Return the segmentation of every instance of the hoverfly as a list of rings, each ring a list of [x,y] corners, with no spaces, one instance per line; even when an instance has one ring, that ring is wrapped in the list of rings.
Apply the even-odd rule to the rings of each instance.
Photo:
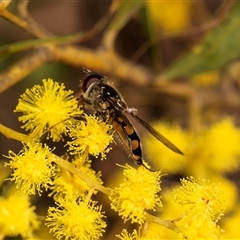
[[[179,154],[184,154],[178,148],[160,133],[139,117],[137,115],[137,109],[133,108],[129,108],[126,103],[116,89],[107,82],[105,77],[97,73],[91,71],[87,69],[83,69],[84,73],[86,73],[86,77],[80,81],[80,86],[79,84],[80,92],[79,103],[84,103],[88,105],[94,109],[99,117],[113,126],[116,134],[127,151],[131,157],[137,165],[142,165],[149,170],[151,170],[143,164],[141,141],[133,125],[127,116],[129,115],[131,116],[151,133],[155,137],[167,147],[173,151]]]

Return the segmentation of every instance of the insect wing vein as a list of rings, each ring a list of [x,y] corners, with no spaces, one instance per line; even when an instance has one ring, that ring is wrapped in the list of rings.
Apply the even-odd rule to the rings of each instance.
[[[179,154],[184,155],[182,151],[176,147],[176,146],[160,133],[151,126],[146,122],[139,117],[133,113],[131,112],[126,112],[129,114],[144,127],[157,139],[161,142],[167,147],[173,151]]]

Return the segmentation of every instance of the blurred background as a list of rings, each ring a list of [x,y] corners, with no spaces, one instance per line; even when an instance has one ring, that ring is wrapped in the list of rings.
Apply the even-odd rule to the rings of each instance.
[[[240,21],[240,4],[236,1],[153,1],[149,0],[132,2],[124,1],[37,1],[29,1],[28,10],[31,17],[35,22],[34,26],[41,26],[43,32],[28,28],[24,30],[14,23],[11,16],[1,15],[0,22],[0,88],[0,122],[6,126],[18,131],[23,131],[18,120],[19,114],[13,112],[18,102],[19,96],[28,88],[42,83],[42,79],[51,78],[55,81],[65,84],[67,89],[72,89],[77,97],[79,80],[85,77],[81,68],[86,67],[107,77],[120,92],[129,106],[139,109],[139,116],[147,122],[152,123],[158,120],[176,124],[184,131],[191,131],[200,134],[205,128],[227,116],[231,116],[234,126],[239,127],[240,89],[240,63],[239,59],[240,51],[239,43],[240,37],[239,25]],[[119,170],[116,164],[134,164],[120,144],[116,144],[108,155],[105,161],[93,160],[93,168],[102,172],[102,178],[106,186],[112,186],[115,181],[115,175]],[[36,49],[45,46],[38,43],[31,47],[24,48],[20,41],[48,38],[46,37],[59,36],[55,44],[61,46],[67,45],[73,47],[74,51],[65,56],[61,55],[56,51],[43,63],[38,54],[34,55]],[[26,60],[26,72],[25,76],[17,72],[11,76],[12,83],[9,87],[5,82],[8,71],[29,56],[33,56],[40,61],[38,67],[31,68],[31,64]],[[116,226],[122,225],[121,219],[116,220],[116,215],[106,203],[102,209],[108,213],[108,227],[105,239],[114,239],[115,234],[120,231]],[[5,161],[2,156],[10,150],[17,152],[22,148],[22,144],[0,134],[0,148],[1,162]],[[49,201],[47,194],[40,199],[34,199],[39,214],[44,215]],[[163,183],[167,187],[186,174],[181,171],[167,176]],[[25,1],[14,1],[6,8],[19,17],[19,5]],[[226,176],[233,181],[239,187],[238,166]],[[76,36],[76,32],[85,34],[85,40],[77,37],[65,42],[61,36]],[[143,139],[147,131],[133,120],[131,120]],[[9,51],[7,44],[19,44],[17,50]],[[59,143],[57,153],[61,155],[64,151],[64,143]],[[97,197],[100,202],[108,201],[101,193]],[[175,143],[171,135],[165,136]],[[146,157],[146,161],[151,164],[151,158]],[[0,0],[0,10],[4,2]],[[192,141],[185,143],[191,147]],[[101,20],[105,24],[97,25]]]

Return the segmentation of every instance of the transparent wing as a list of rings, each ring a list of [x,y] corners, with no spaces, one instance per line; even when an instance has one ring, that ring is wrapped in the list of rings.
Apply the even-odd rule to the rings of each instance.
[[[105,95],[108,96],[106,100],[117,113],[121,116],[127,118],[124,113],[130,114],[130,115],[144,127],[157,139],[170,149],[175,152],[183,155],[183,152],[176,147],[176,146],[160,133],[143,120],[136,115],[137,111],[137,109],[132,108],[128,108],[127,105],[122,99],[118,93],[115,89],[109,86],[105,88]]]
[[[176,146],[160,133],[151,126],[150,125],[135,114],[134,113],[133,111],[125,111],[129,114],[138,122],[144,127],[157,139],[161,142],[167,147],[173,151],[179,154],[180,154],[184,155],[182,151],[176,147]]]

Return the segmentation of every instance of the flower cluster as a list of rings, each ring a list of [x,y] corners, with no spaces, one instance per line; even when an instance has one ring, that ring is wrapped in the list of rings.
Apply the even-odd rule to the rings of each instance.
[[[113,191],[110,197],[111,201],[112,201],[111,206],[114,210],[118,212],[121,217],[125,220],[123,221],[131,220],[131,222],[136,222],[140,224],[144,222],[146,215],[145,210],[155,210],[155,206],[161,206],[161,203],[159,195],[160,189],[160,172],[151,172],[144,167],[140,167],[137,169],[127,166],[123,173],[125,177],[124,182],[117,188]]]
[[[202,179],[207,179],[213,183],[217,183],[221,184],[221,189],[225,194],[227,201],[226,203],[221,197],[214,197],[214,193],[218,186],[213,184],[209,184],[207,180],[202,182],[196,181],[198,184],[196,185],[192,182],[193,187],[185,191],[185,186],[178,190],[181,192],[185,199],[196,203],[191,197],[191,192],[200,200],[199,204],[196,204],[197,208],[190,207],[189,213],[185,213],[180,222],[181,227],[180,232],[185,233],[181,236],[189,236],[186,232],[190,233],[195,229],[196,234],[201,232],[200,238],[219,238],[224,234],[217,224],[218,214],[224,213],[220,207],[225,206],[225,212],[235,212],[238,205],[238,187],[230,180],[226,177],[225,173],[238,171],[240,164],[240,150],[239,146],[240,138],[240,129],[234,123],[232,117],[226,117],[211,125],[202,129],[202,131],[195,132],[183,129],[177,125],[162,123],[155,124],[156,128],[165,135],[169,137],[184,153],[179,165],[176,158],[167,148],[163,148],[160,144],[148,136],[145,140],[145,149],[147,153],[164,172],[179,173],[186,176],[193,176]],[[187,208],[188,203],[176,208],[168,203],[180,199],[179,195],[175,200],[170,198],[168,193],[164,190],[163,197],[166,203],[160,216],[166,219],[172,219],[177,214],[181,215]],[[225,233],[224,235],[230,238],[234,235],[228,224],[222,226],[224,230],[226,225],[229,230],[229,234]],[[166,231],[162,231],[162,235],[166,238],[175,238],[178,236],[173,236]],[[202,191],[208,190],[212,197],[211,199],[207,194],[202,195]],[[213,215],[209,216],[209,212],[215,213],[215,218]],[[232,218],[229,218],[229,223],[235,217],[231,214]],[[209,200],[208,205],[203,199]],[[205,211],[201,208],[207,207]],[[194,218],[196,221],[189,221]],[[198,197],[196,191],[200,194]],[[193,238],[194,234],[193,235],[188,238]],[[216,209],[220,209],[219,213]],[[212,208],[213,204],[216,207]],[[189,178],[187,182],[191,181]],[[174,129],[177,131],[172,131]]]
[[[97,239],[101,236],[107,224],[101,219],[105,217],[101,211],[101,207],[96,206],[96,202],[92,201],[87,202],[82,199],[70,198],[65,199],[60,199],[57,203],[57,207],[50,207],[46,218],[47,224],[51,229],[50,231],[53,232],[57,239],[65,238],[70,239],[88,240],[89,239]]]
[[[165,135],[171,137],[171,139],[184,153],[184,157],[178,155],[160,144],[151,136],[146,138],[144,142],[145,144],[146,153],[154,160],[159,167],[161,167],[163,172],[180,173],[191,174],[200,177],[206,176],[206,172],[210,171],[221,174],[222,173],[235,171],[240,164],[240,150],[239,146],[240,138],[240,131],[234,124],[232,119],[228,117],[214,124],[210,127],[203,130],[203,131],[196,134],[195,132],[184,131],[180,126],[161,122],[155,124],[155,128]]]
[[[0,224],[1,236],[17,236],[19,235],[24,238],[34,238],[33,231],[38,228],[39,228],[40,222],[36,214],[34,213],[35,207],[30,206],[29,196],[20,195],[15,193],[10,196],[6,198],[0,196]]]
[[[8,179],[16,183],[17,191],[26,196],[12,195],[12,186],[0,189],[4,193],[0,200],[0,237],[13,236],[19,235],[24,238],[35,238],[33,231],[39,227],[40,222],[34,212],[35,207],[31,206],[27,195],[42,195],[44,190],[50,190],[48,196],[53,198],[56,203],[56,207],[49,207],[46,219],[46,225],[50,228],[50,232],[58,239],[99,239],[103,234],[107,225],[105,221],[105,214],[102,210],[102,205],[92,200],[92,196],[100,191],[109,196],[111,208],[115,210],[124,222],[129,221],[139,225],[139,231],[135,230],[130,234],[125,228],[116,237],[122,240],[137,240],[160,239],[164,236],[164,232],[161,228],[151,229],[151,221],[157,226],[161,225],[178,232],[180,238],[194,239],[198,238],[205,239],[219,239],[223,232],[217,224],[225,208],[231,209],[237,199],[236,188],[231,187],[216,174],[209,179],[222,183],[221,188],[231,196],[230,204],[226,205],[218,185],[207,180],[195,180],[192,176],[181,181],[182,186],[173,191],[174,201],[178,208],[171,217],[164,217],[167,221],[151,215],[148,211],[153,212],[162,207],[161,172],[154,172],[142,166],[135,168],[126,165],[123,171],[123,179],[119,185],[111,188],[104,187],[100,172],[92,170],[90,155],[104,159],[111,148],[110,145],[113,141],[113,126],[104,122],[96,116],[84,114],[78,105],[78,101],[72,96],[72,91],[66,91],[63,84],[59,84],[50,79],[43,81],[43,86],[38,85],[26,91],[21,97],[15,111],[24,113],[19,119],[24,123],[23,128],[30,131],[29,135],[25,135],[21,140],[24,144],[23,149],[17,154],[10,150],[7,158],[11,160],[6,164],[13,172]],[[220,173],[232,171],[238,167],[240,152],[238,145],[240,141],[240,132],[234,125],[231,119],[227,118],[216,124],[197,136],[192,133],[183,130],[177,125],[161,124],[155,125],[163,134],[172,138],[174,143],[185,153],[184,157],[176,154],[167,148],[149,138],[146,140],[145,149],[156,163],[156,168],[173,173],[180,172],[184,174],[194,173],[203,175],[210,170]],[[63,134],[70,138],[65,146],[66,150],[65,154],[62,158],[54,154],[55,148],[51,148],[42,142],[42,136],[45,132],[54,142],[63,138]],[[172,202],[168,200],[161,212],[163,217],[168,209],[174,209]],[[77,116],[82,120],[73,119]],[[24,215],[24,221],[19,221]],[[24,135],[19,134],[19,138]]]
[[[101,121],[95,116],[89,116],[85,115],[86,121],[86,122],[81,121],[79,124],[73,125],[69,128],[69,135],[72,139],[72,141],[68,142],[69,148],[72,153],[76,154],[83,153],[86,151],[90,154],[96,156],[98,156],[100,153],[102,158],[103,158],[107,157],[105,153],[108,153],[111,148],[109,144],[113,142],[113,135],[108,133],[112,132],[112,126]]]
[[[180,233],[184,238],[191,239],[196,239],[200,238],[205,239],[207,238],[212,239],[219,239],[221,236],[221,230],[217,224],[217,222],[223,214],[224,208],[225,210],[226,201],[221,190],[219,185],[213,184],[206,180],[196,180],[192,177],[190,177],[181,181],[182,186],[175,190],[174,189],[174,193],[175,203],[180,205],[189,207],[176,222],[178,228]]]
[[[67,134],[67,126],[71,125],[72,117],[77,116],[82,114],[82,112],[78,107],[77,100],[72,96],[73,91],[70,90],[66,91],[64,85],[53,81],[52,79],[43,79],[43,86],[36,85],[31,89],[27,89],[24,94],[22,94],[18,104],[14,112],[20,112],[24,115],[19,117],[19,121],[21,121],[24,123],[23,127],[27,130],[34,131],[34,135],[40,137],[46,132],[54,141],[58,141],[62,139],[61,134]]]
[[[85,120],[79,121],[72,118],[83,113],[79,108],[77,101],[72,95],[72,91],[66,91],[64,85],[61,85],[49,79],[43,81],[43,86],[38,85],[26,91],[21,97],[15,111],[24,113],[19,120],[25,123],[23,128],[32,132],[23,141],[27,139],[22,150],[17,154],[10,150],[7,157],[11,160],[4,165],[9,167],[14,171],[9,179],[16,182],[16,187],[21,194],[28,195],[38,193],[40,196],[44,190],[51,189],[51,194],[59,207],[50,207],[47,216],[48,225],[57,238],[94,239],[98,239],[102,234],[107,224],[102,220],[101,206],[97,206],[97,202],[90,200],[92,194],[97,192],[93,185],[101,186],[102,182],[100,178],[101,174],[92,170],[88,156],[90,154],[97,156],[101,153],[102,159],[110,149],[109,145],[113,140],[111,126],[101,121],[95,116],[84,116]],[[14,221],[8,226],[2,222],[0,225],[1,233],[11,236],[20,234],[24,237],[29,236],[38,225],[36,220],[30,220],[21,228],[20,221],[16,222],[16,230],[8,230],[13,227],[15,221],[18,217],[7,203],[13,202],[11,197],[8,201],[1,199],[0,206],[0,214],[4,220],[3,214],[9,212],[13,213],[12,218],[8,221]],[[67,160],[60,160],[47,145],[41,143],[41,138],[46,130],[49,136],[54,141],[62,140],[62,134],[67,134],[73,139],[67,145],[70,152],[75,155],[71,163],[67,164]],[[34,208],[25,204],[26,210],[21,209],[21,214],[29,214]],[[81,171],[75,174],[75,169],[79,169]],[[16,205],[12,204],[13,210]],[[84,176],[85,181],[80,177]],[[28,232],[25,230],[28,226]]]
[[[38,143],[29,143],[21,150],[19,154],[16,154],[10,150],[8,158],[12,160],[8,163],[6,165],[13,169],[13,173],[10,179],[16,181],[16,186],[22,194],[35,194],[37,190],[40,195],[43,188],[48,189],[49,186],[52,185],[52,178],[55,172],[55,168],[52,164],[53,159],[52,158],[51,153],[46,145],[43,147]]]

